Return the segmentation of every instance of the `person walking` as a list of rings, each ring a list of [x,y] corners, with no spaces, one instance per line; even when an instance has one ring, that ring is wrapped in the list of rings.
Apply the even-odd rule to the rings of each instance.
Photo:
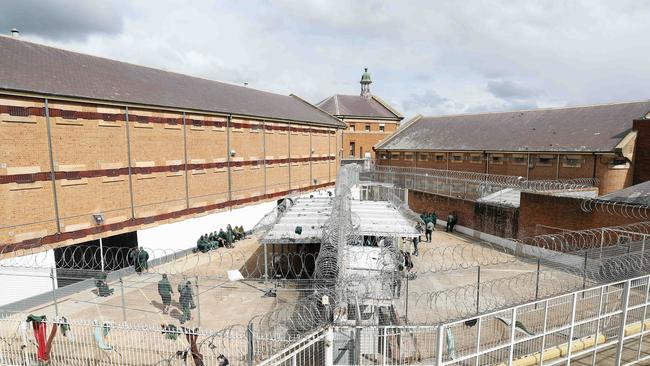
[[[186,281],[183,286],[179,285],[180,291],[180,302],[182,313],[180,319],[180,323],[183,324],[191,319],[191,311],[190,306],[192,299],[192,297],[190,281]]]
[[[163,306],[163,314],[168,314],[171,303],[173,290],[171,285],[168,279],[167,274],[163,274],[161,279],[158,283],[158,292],[161,297],[161,299]]]

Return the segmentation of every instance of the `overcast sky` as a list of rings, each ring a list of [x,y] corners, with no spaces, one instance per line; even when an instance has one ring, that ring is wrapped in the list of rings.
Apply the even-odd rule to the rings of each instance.
[[[294,93],[315,103],[332,94],[358,94],[360,77],[364,67],[368,67],[374,80],[370,90],[409,117],[417,113],[431,115],[495,111],[650,99],[650,1],[540,1],[403,1],[327,0],[275,1],[141,0],[137,1],[1,0],[0,5],[0,30],[7,33],[13,27],[18,28],[25,39],[100,56],[236,84],[248,82],[250,87],[285,94]]]

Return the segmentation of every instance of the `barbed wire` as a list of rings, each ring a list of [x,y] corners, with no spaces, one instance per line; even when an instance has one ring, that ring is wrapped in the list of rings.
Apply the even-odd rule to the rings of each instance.
[[[599,199],[586,199],[581,201],[581,207],[582,211],[587,213],[598,212],[613,216],[623,217],[629,219],[650,220],[650,206],[643,204],[638,204]]]

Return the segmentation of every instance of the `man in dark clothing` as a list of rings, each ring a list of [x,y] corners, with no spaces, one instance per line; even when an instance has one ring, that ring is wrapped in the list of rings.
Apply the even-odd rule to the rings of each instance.
[[[203,235],[198,239],[197,244],[197,250],[203,253],[207,252],[209,249],[209,248],[205,235]]]
[[[148,263],[149,255],[146,251],[139,247],[131,252],[131,259],[134,265],[135,272],[139,275],[144,271],[148,270]]]
[[[100,272],[95,276],[96,284],[98,295],[102,297],[106,297],[112,295],[114,291],[114,289],[110,289],[107,284],[106,280],[108,275],[104,272]]]
[[[418,256],[419,254],[418,246],[420,238],[419,237],[415,237],[412,239],[414,250],[413,255]]]
[[[163,310],[163,314],[167,314],[171,305],[172,295],[173,291],[170,283],[166,274],[162,274],[162,278],[158,283],[158,292],[161,297],[161,300],[164,307]]]
[[[232,228],[230,224],[228,224],[226,230],[226,236],[227,246],[228,248],[232,248],[233,247],[234,237],[234,233]]]
[[[225,247],[227,243],[227,236],[223,229],[220,229],[219,231],[217,240],[218,240],[220,246],[224,246]]]
[[[187,321],[191,320],[191,312],[190,308],[193,303],[191,285],[191,281],[186,281],[183,285],[183,283],[179,284],[179,290],[180,296],[179,301],[181,306],[182,314],[180,320],[181,325]]]

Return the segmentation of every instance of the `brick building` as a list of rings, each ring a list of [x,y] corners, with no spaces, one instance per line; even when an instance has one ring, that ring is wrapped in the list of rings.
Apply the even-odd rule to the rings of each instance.
[[[308,190],[330,185],[336,178],[341,131],[345,126],[341,121],[295,96],[285,96],[67,51],[6,37],[0,37],[0,211],[0,251],[37,247],[46,244],[56,247],[114,235],[202,215],[223,209],[278,197],[295,190]]]
[[[396,133],[375,147],[378,154],[377,163],[381,165],[402,166],[442,169],[519,176],[532,180],[588,178],[598,178],[600,195],[624,188],[633,184],[633,177],[648,177],[648,172],[635,171],[635,166],[646,168],[650,159],[646,158],[648,146],[647,138],[643,138],[645,148],[641,148],[636,125],[650,118],[650,101],[524,111],[436,117],[418,116],[409,121]],[[638,161],[637,155],[644,157]]]
[[[392,134],[399,128],[399,124],[403,117],[380,98],[371,94],[370,87],[372,80],[366,68],[360,81],[361,87],[361,95],[334,95],[316,104],[320,108],[344,121],[348,127],[342,134],[342,140],[340,158],[364,158],[368,156],[375,159],[374,145],[380,142]]]

